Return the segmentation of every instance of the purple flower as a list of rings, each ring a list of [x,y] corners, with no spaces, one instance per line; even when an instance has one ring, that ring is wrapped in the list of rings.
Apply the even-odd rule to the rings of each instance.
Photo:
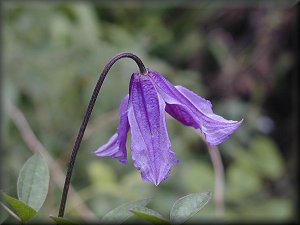
[[[172,151],[170,142],[167,131],[165,110],[173,117],[185,125],[194,127],[202,132],[206,141],[210,145],[217,145],[225,141],[240,125],[242,121],[227,120],[213,113],[211,103],[193,92],[181,86],[174,86],[167,80],[157,72],[148,69],[148,75],[143,75],[139,73],[134,73],[131,78],[129,90],[129,94],[122,101],[120,108],[120,123],[116,133],[111,137],[107,143],[95,151],[96,156],[107,156],[116,158],[123,163],[127,163],[127,158],[126,141],[129,128],[131,128],[131,152],[134,165],[141,173],[142,179],[147,182],[152,182],[156,185],[167,178],[173,165],[178,163],[175,153]]]

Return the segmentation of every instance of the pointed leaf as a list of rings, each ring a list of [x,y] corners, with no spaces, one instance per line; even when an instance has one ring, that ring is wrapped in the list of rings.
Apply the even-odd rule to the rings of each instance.
[[[4,200],[11,206],[13,210],[21,220],[24,223],[36,215],[38,213],[34,209],[20,201],[4,193],[2,193],[3,197]]]
[[[153,224],[161,225],[164,224],[164,225],[171,224],[157,212],[151,209],[144,207],[136,207],[138,208],[134,208],[131,210],[130,211],[134,214],[140,218],[141,218],[152,223]]]
[[[102,217],[101,222],[101,223],[106,224],[120,224],[127,220],[127,219],[133,215],[129,210],[138,207],[143,207],[147,205],[150,201],[152,199],[143,199],[145,200],[140,200],[127,203],[120,206],[110,211],[105,215]]]
[[[209,192],[206,192],[202,193],[196,193],[190,194],[179,199],[175,202],[173,206],[170,214],[170,218],[171,224],[181,224],[185,222],[198,212],[207,204],[211,197],[211,193]]]
[[[52,220],[56,222],[57,225],[78,225],[73,222],[65,218],[59,217],[49,216]]]
[[[37,153],[30,157],[27,161],[22,168],[19,174],[17,185],[18,198],[23,202],[31,207],[37,211],[41,208],[46,198],[48,192],[49,178],[50,178],[47,164],[39,153]]]

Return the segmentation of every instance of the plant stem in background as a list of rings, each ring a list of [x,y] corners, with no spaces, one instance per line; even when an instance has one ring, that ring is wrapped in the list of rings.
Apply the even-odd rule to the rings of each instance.
[[[216,210],[217,216],[218,216],[222,217],[224,214],[224,169],[221,157],[217,146],[208,146],[208,150],[211,158],[214,170],[215,176],[215,186],[214,195],[216,206]]]
[[[21,223],[21,221],[19,217],[9,208],[7,206],[0,202],[0,204],[9,214],[10,215],[19,222]]]
[[[135,55],[131,53],[124,52],[116,55],[107,63],[99,77],[99,78],[93,92],[85,114],[80,128],[73,148],[68,165],[67,173],[64,185],[58,216],[63,217],[64,216],[65,206],[71,179],[73,169],[77,154],[84,134],[87,125],[90,117],[98,95],[105,78],[113,64],[117,61],[122,58],[130,58],[134,60],[137,64],[139,68],[141,74],[145,74],[148,72],[147,71],[143,63],[140,58],[139,58]]]

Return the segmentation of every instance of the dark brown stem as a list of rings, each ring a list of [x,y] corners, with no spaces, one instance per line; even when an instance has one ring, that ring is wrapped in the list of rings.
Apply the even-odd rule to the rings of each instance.
[[[80,128],[73,148],[68,165],[67,173],[66,176],[62,195],[60,205],[58,217],[63,217],[64,215],[65,207],[68,193],[69,187],[71,181],[72,173],[77,154],[84,134],[87,125],[90,117],[98,95],[105,78],[113,64],[117,61],[122,58],[130,58],[134,60],[137,64],[139,68],[141,74],[147,74],[147,70],[144,65],[140,58],[133,54],[131,53],[126,52],[118,54],[112,58],[111,59],[104,68],[98,80],[93,92],[85,114]]]

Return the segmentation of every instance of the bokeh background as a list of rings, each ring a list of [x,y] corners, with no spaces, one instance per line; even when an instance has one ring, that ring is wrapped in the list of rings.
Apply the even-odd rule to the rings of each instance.
[[[25,162],[34,152],[41,151],[51,169],[51,179],[49,193],[39,219],[57,214],[64,174],[71,149],[85,110],[99,73],[112,56],[123,51],[129,51],[138,55],[148,67],[160,72],[176,85],[181,84],[213,102],[214,111],[228,119],[239,120],[244,117],[244,123],[229,140],[219,146],[225,170],[225,213],[217,213],[214,199],[190,221],[212,221],[223,220],[234,222],[295,221],[298,195],[297,186],[298,151],[297,128],[297,86],[295,51],[297,44],[296,27],[297,11],[293,3],[282,4],[278,1],[248,4],[240,2],[229,4],[205,1],[191,4],[179,2],[139,4],[133,1],[123,3],[104,1],[98,3],[71,1],[50,3],[46,1],[11,2],[3,0],[2,5],[2,102],[2,145],[1,162],[2,166],[1,189],[16,197],[17,174]],[[158,211],[167,218],[172,205],[176,199],[193,192],[214,191],[215,175],[207,146],[192,128],[183,126],[171,118],[167,121],[172,147],[181,162],[172,171],[171,176],[157,187],[141,180],[139,172],[134,169],[131,158],[126,166],[119,164],[116,159],[94,157],[93,151],[107,141],[117,128],[119,103],[128,90],[130,75],[138,69],[134,62],[128,59],[123,59],[114,65],[105,81],[91,118],[85,137],[78,155],[72,182],[73,191],[69,196],[66,217],[75,220],[93,219],[102,217],[106,212],[122,203],[149,197],[154,197],[149,207]]]

